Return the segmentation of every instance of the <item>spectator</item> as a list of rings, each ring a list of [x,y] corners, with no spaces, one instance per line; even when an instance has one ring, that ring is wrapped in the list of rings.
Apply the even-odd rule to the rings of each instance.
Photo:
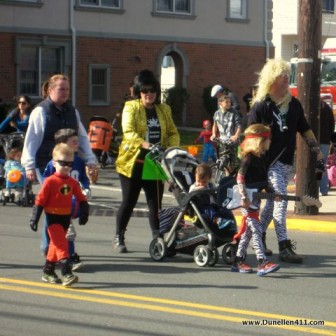
[[[3,133],[7,128],[9,126],[13,127],[17,132],[26,132],[28,127],[29,119],[31,111],[31,102],[30,97],[25,95],[20,95],[17,101],[17,107],[8,113],[7,117],[1,122],[0,127],[0,133]]]
[[[238,158],[237,153],[238,146],[242,129],[242,119],[239,113],[235,109],[231,108],[231,102],[230,97],[225,95],[218,98],[219,110],[216,111],[214,115],[214,121],[212,131],[212,135],[210,139],[214,142],[218,138],[220,139],[218,148],[219,156],[226,155],[230,157],[230,168],[229,170],[233,172],[239,166],[239,162]]]
[[[116,235],[114,245],[115,252],[126,253],[127,249],[125,243],[125,233],[130,217],[138,199],[141,189],[144,189],[149,210],[149,221],[153,237],[159,236],[159,223],[158,212],[161,207],[163,192],[163,182],[155,179],[151,180],[143,180],[142,176],[143,164],[145,156],[149,151],[153,144],[160,143],[163,148],[179,145],[180,138],[176,127],[172,118],[171,110],[168,105],[159,103],[161,94],[160,84],[154,75],[150,70],[143,70],[134,78],[134,90],[135,100],[127,101],[123,110],[122,117],[122,125],[123,137],[116,162],[116,169],[119,175],[122,192],[122,201],[116,217]]]
[[[259,123],[267,125],[271,128],[272,139],[268,155],[268,164],[269,166],[268,177],[273,186],[275,193],[286,195],[289,179],[292,175],[293,167],[294,154],[296,146],[296,136],[298,132],[301,135],[309,147],[311,151],[317,154],[317,160],[323,159],[323,155],[312,131],[306,120],[301,103],[294,97],[292,97],[289,91],[289,85],[290,67],[289,63],[281,59],[269,59],[259,74],[258,89],[249,117],[249,125]],[[266,248],[266,230],[272,219],[273,219],[279,246],[279,257],[281,261],[292,263],[302,263],[304,259],[293,251],[292,242],[288,238],[287,234],[286,221],[287,201],[284,200],[275,202],[268,199],[262,211],[260,220],[264,227],[263,240],[265,247],[266,255],[271,255],[273,252]]]
[[[321,100],[320,117],[320,148],[324,158],[323,159],[325,166],[329,153],[330,149],[330,145],[332,141],[332,138],[334,133],[335,121],[332,109],[330,107],[325,101]],[[322,175],[319,185],[320,192],[322,196],[327,196],[329,189],[329,183],[327,171],[325,171]]]
[[[238,111],[240,114],[240,107],[238,99],[234,93],[229,91],[228,89],[224,89],[221,85],[217,84],[213,86],[211,90],[211,97],[218,99],[220,97],[226,95],[230,97],[231,103],[231,107]]]

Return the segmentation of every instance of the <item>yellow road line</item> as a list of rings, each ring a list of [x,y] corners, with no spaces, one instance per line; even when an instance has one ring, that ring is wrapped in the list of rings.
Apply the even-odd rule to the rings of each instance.
[[[63,298],[113,305],[164,312],[168,313],[192,316],[218,320],[228,321],[241,324],[243,320],[250,316],[267,318],[275,320],[284,320],[291,321],[300,320],[313,321],[315,320],[296,317],[254,311],[242,310],[216,306],[179,301],[163,299],[112,292],[75,288],[65,288],[60,286],[48,284],[41,284],[34,282],[4,278],[0,278],[0,289],[19,292]],[[322,335],[336,335],[334,331],[330,330],[313,328],[306,326],[272,325],[266,325],[270,327]],[[183,306],[184,308],[203,309],[203,311],[199,311],[170,307],[168,306],[156,305],[161,304],[179,306]],[[204,310],[235,314],[239,316],[224,315],[217,313],[205,312]],[[336,323],[325,321],[324,327],[336,327]],[[114,297],[132,301],[126,301],[111,299],[107,297]],[[5,285],[7,284],[16,284],[21,286]],[[103,296],[106,298],[100,298],[96,296]],[[78,293],[84,294],[86,295],[78,295]],[[150,304],[141,302],[151,302]],[[22,285],[31,287],[22,287]]]

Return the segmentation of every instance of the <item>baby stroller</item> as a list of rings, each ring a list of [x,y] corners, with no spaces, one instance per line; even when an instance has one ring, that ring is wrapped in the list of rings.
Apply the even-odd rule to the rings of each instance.
[[[160,216],[160,233],[161,237],[152,239],[149,249],[149,253],[154,261],[159,261],[165,258],[169,254],[179,253],[193,255],[195,263],[199,266],[213,266],[218,262],[219,254],[217,248],[223,246],[222,255],[225,262],[228,262],[228,255],[230,255],[230,261],[233,248],[232,239],[237,231],[237,227],[235,219],[231,211],[223,209],[225,216],[220,226],[210,221],[208,217],[202,214],[202,211],[198,204],[198,197],[204,195],[214,195],[214,190],[210,189],[195,190],[189,193],[189,188],[194,182],[194,173],[195,169],[199,163],[195,158],[186,151],[175,147],[166,150],[162,155],[160,165],[166,177],[172,191],[178,203],[178,207],[171,209],[165,209],[165,213],[170,212],[171,218],[171,222],[167,225],[170,219],[165,216]],[[183,224],[183,219],[185,215],[193,218],[193,224],[189,225]],[[159,164],[157,160],[155,162]]]
[[[114,157],[113,152],[114,149],[111,149],[111,142],[114,132],[111,123],[104,117],[99,116],[95,116],[90,119],[88,134],[89,139],[92,150],[96,156],[98,161],[101,165],[102,168],[104,168],[109,164],[115,163],[114,162],[115,155]]]
[[[18,205],[26,206],[33,205],[35,201],[35,196],[32,191],[32,187],[31,182],[26,179],[24,168],[18,162],[14,164],[9,167],[4,159],[1,159],[0,164],[0,178],[1,182],[0,201],[4,206],[9,202],[14,203],[14,202]],[[0,135],[0,144],[5,154],[12,148],[23,148],[24,133],[18,132],[13,133]],[[5,167],[9,170],[6,172]]]

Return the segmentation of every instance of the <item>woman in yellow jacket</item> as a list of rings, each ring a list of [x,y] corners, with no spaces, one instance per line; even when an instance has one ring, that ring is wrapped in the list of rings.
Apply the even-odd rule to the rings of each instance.
[[[119,153],[116,163],[116,169],[119,175],[122,192],[122,202],[117,214],[116,221],[116,235],[114,245],[114,251],[121,253],[126,253],[127,249],[125,243],[125,232],[133,210],[137,202],[141,189],[144,190],[149,210],[149,222],[153,237],[159,236],[159,227],[158,212],[161,207],[164,186],[162,181],[156,180],[143,180],[142,176],[143,164],[145,156],[153,144],[160,143],[163,148],[175,146],[179,146],[180,138],[176,127],[172,118],[171,110],[168,105],[160,103],[161,90],[160,84],[154,75],[150,70],[143,70],[134,78],[134,94],[136,99],[126,102],[122,115],[122,123],[123,139],[119,149]]]

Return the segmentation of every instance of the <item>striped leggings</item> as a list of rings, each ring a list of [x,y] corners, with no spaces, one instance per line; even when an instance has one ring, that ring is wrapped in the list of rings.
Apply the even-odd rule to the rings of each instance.
[[[236,256],[242,258],[243,261],[246,256],[249,243],[252,237],[252,245],[256,255],[257,260],[267,260],[264,252],[264,248],[262,240],[263,227],[259,219],[257,211],[253,211],[242,208],[241,210],[243,215],[246,219],[246,230],[242,235],[239,243],[237,251]]]
[[[288,202],[284,200],[276,202],[272,200],[267,200],[265,205],[261,212],[260,220],[263,226],[265,233],[272,219],[274,224],[275,229],[278,242],[282,241],[287,240],[286,216],[287,206]],[[275,193],[286,195],[287,193],[287,186],[294,166],[284,164],[278,161],[269,168],[268,177],[273,186]]]

